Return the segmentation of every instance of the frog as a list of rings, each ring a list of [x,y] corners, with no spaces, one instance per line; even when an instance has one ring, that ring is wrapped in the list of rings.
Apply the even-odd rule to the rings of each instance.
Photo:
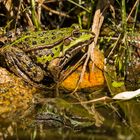
[[[97,118],[94,118],[94,115],[90,114],[87,110],[80,105],[74,104],[71,102],[61,98],[57,97],[55,98],[48,98],[43,102],[36,104],[35,108],[36,110],[36,114],[34,115],[35,121],[38,125],[41,123],[44,128],[48,127],[53,128],[68,128],[76,130],[80,130],[87,127],[94,126]]]
[[[37,84],[41,83],[43,79],[49,75],[54,81],[54,82],[58,81],[61,74],[61,72],[64,67],[77,53],[81,51],[81,49],[87,46],[93,42],[95,35],[94,33],[88,30],[79,28],[77,25],[72,25],[71,27],[42,31],[43,30],[37,31],[28,31],[24,32],[20,35],[16,39],[0,48],[0,56],[3,56],[7,67],[12,72],[16,75],[20,77],[25,81],[32,84],[37,83]]]

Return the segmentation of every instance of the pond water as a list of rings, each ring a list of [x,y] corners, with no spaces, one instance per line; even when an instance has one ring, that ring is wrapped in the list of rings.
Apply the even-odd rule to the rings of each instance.
[[[40,122],[42,123],[35,121],[32,117],[19,119],[18,121],[5,122],[5,120],[1,120],[0,127],[0,138],[1,140],[8,139],[29,139],[34,140],[39,139],[50,140],[66,140],[64,139],[71,140],[86,140],[84,139],[93,140],[95,139],[100,140],[111,140],[115,139],[122,140],[135,140],[140,138],[140,125],[139,121],[140,115],[140,104],[138,100],[134,100],[132,101],[122,102],[116,103],[120,105],[117,109],[116,104],[111,104],[112,108],[108,106],[110,105],[102,106],[97,109],[104,118],[104,119],[103,123],[99,126],[92,125],[88,127],[82,127],[76,128],[72,126],[68,126],[67,124],[59,125],[48,125],[48,123],[52,123],[48,120],[50,119]]]

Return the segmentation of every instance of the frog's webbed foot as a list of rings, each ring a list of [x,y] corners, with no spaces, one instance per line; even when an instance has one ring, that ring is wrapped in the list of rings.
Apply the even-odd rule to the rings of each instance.
[[[39,82],[44,78],[44,74],[42,69],[34,63],[33,62],[23,51],[17,48],[11,47],[6,47],[8,48],[3,48],[2,52],[1,50],[2,55],[4,55],[6,63],[10,70],[18,76],[23,78],[26,81],[30,83],[32,82],[30,81]]]

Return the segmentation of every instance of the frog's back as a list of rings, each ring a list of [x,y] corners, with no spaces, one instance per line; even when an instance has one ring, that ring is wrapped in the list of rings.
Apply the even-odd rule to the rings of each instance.
[[[25,32],[13,42],[12,41],[11,46],[17,46],[22,49],[27,49],[36,47],[41,46],[53,45],[54,43],[58,43],[62,41],[63,39],[68,37],[71,36],[73,29],[74,28],[63,28],[59,29],[52,30],[42,31],[29,31]]]

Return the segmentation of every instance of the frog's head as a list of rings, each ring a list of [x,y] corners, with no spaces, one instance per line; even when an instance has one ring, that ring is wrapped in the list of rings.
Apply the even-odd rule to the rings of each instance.
[[[52,62],[50,64],[49,62],[48,69],[50,71],[52,75],[56,75],[54,76],[57,80],[57,77],[59,77],[60,72],[66,65],[66,68],[69,61],[70,63],[70,61],[74,56],[80,52],[82,48],[86,47],[93,42],[95,35],[94,33],[87,30],[80,29],[76,28],[71,31],[71,35],[69,36],[65,36],[65,39],[64,37],[63,42],[61,46],[62,47],[60,52],[59,57],[56,58],[50,61]]]
[[[67,53],[73,56],[74,55],[78,52],[84,47],[89,45],[90,44],[94,41],[95,35],[93,32],[87,30],[81,29],[76,28],[76,29],[73,30],[71,36],[64,38],[63,43],[64,41],[63,45],[64,43],[63,48],[63,54],[67,54]]]

